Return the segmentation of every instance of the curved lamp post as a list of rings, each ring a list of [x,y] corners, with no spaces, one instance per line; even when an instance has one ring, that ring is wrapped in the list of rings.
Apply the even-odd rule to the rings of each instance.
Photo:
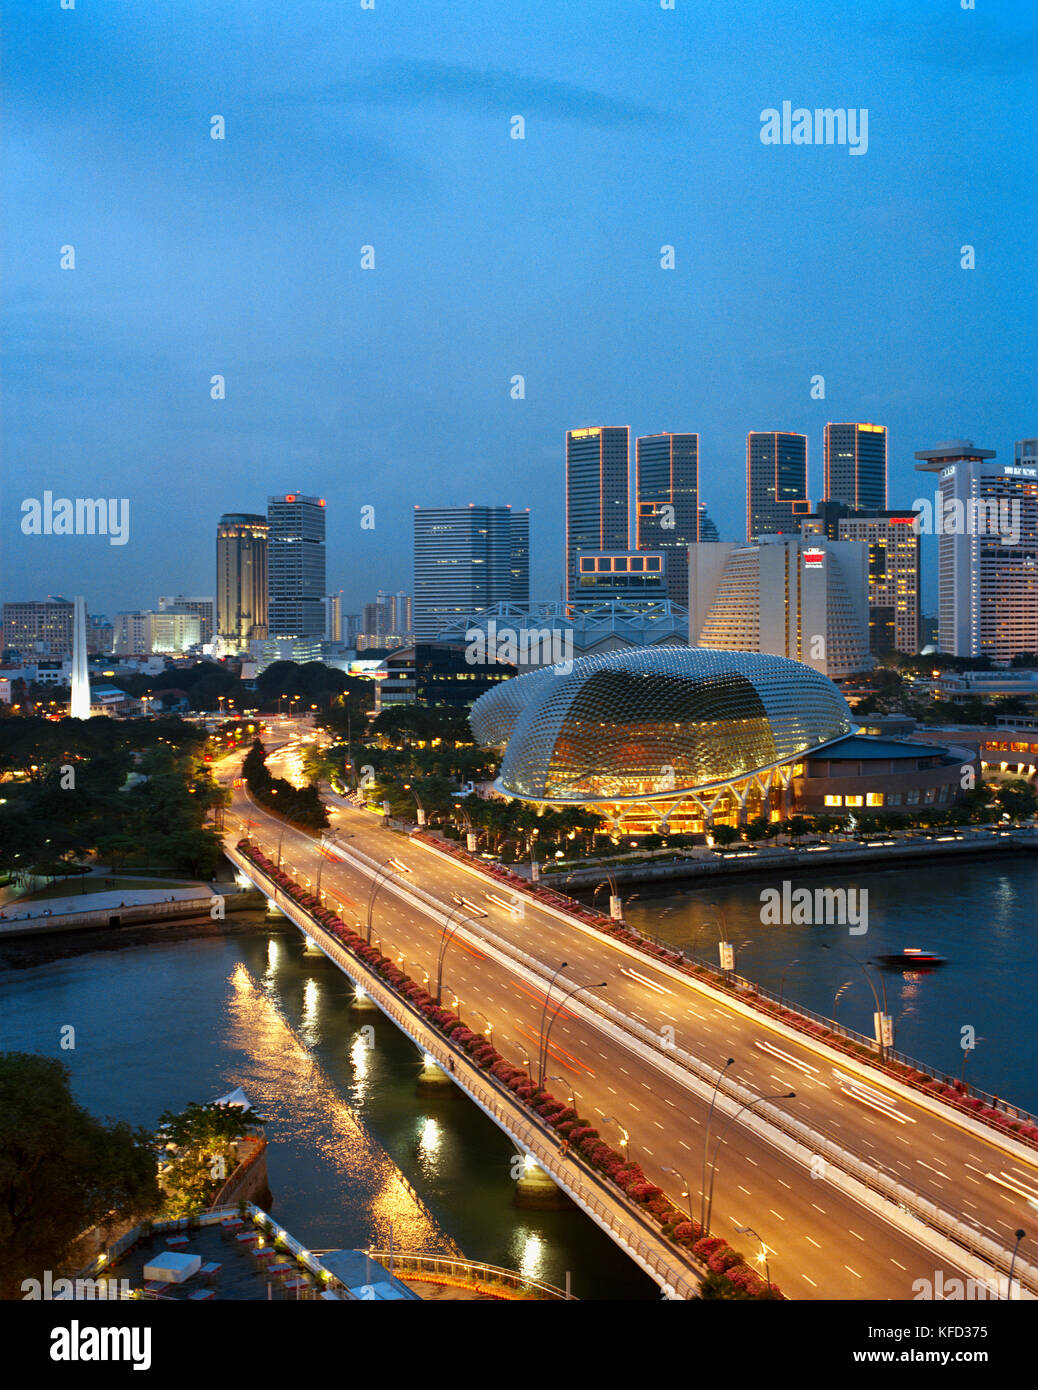
[[[796,1093],[791,1091],[786,1093],[776,1093],[758,1097],[754,1100],[743,1105],[728,1121],[720,1133],[714,1149],[711,1165],[710,1183],[706,1209],[706,1222],[704,1226],[704,1235],[708,1234],[712,1210],[713,1191],[717,1160],[720,1147],[728,1130],[744,1111],[752,1109],[761,1103],[795,1098]]]
[[[555,1009],[544,1033],[541,1052],[541,1061],[538,1074],[538,1087],[542,1087],[549,1051],[550,1032],[556,1020],[566,1003],[578,993],[586,989],[596,989],[605,988],[608,982],[600,982],[596,984],[584,984],[575,986],[561,998]]]
[[[716,1101],[716,1096],[722,1079],[727,1069],[736,1062],[734,1057],[729,1057],[726,1061],[724,1066],[719,1072],[714,1087],[709,1108],[704,1136],[704,1144],[701,1189],[701,1218],[700,1223],[702,1234],[706,1234],[706,1177],[708,1148],[711,1124]]]
[[[395,870],[409,873],[412,871],[391,856],[380,865],[375,875],[368,903],[366,929],[366,941],[370,946],[371,940],[373,905],[375,896],[379,888],[386,880],[389,875],[383,873],[389,865]]]
[[[884,1021],[889,1019],[885,987],[885,982],[880,975],[880,984],[882,992],[882,1005],[871,976],[866,968],[865,964],[850,952],[841,947],[834,947],[832,943],[821,943],[821,948],[825,950],[837,950],[860,969],[870,987],[876,1006],[876,1011],[880,1018],[877,1037],[878,1053],[880,1061],[884,1061],[886,1057],[886,1049],[883,1039]]]

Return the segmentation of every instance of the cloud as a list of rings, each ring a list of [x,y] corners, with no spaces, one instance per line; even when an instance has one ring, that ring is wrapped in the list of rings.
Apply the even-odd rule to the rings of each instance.
[[[665,114],[645,106],[564,82],[493,69],[481,69],[433,61],[409,61],[381,65],[358,79],[314,88],[304,93],[283,93],[276,99],[284,103],[417,106],[436,101],[463,110],[532,114],[604,127],[613,127],[655,123],[668,118]]]

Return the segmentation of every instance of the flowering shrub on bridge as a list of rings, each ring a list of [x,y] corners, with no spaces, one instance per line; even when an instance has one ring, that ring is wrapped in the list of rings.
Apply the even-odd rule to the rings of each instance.
[[[700,1228],[675,1209],[659,1187],[646,1181],[643,1170],[600,1138],[598,1130],[581,1119],[574,1108],[537,1085],[526,1071],[503,1057],[482,1033],[472,1032],[459,1017],[441,1005],[393,961],[378,950],[281,871],[266,856],[243,839],[236,848],[345,947],[375,971],[396,994],[416,1008],[428,1022],[507,1089],[539,1119],[578,1152],[590,1167],[612,1182],[645,1215],[661,1226],[663,1235],[705,1263],[711,1274],[704,1287],[706,1297],[777,1299],[784,1297],[776,1285],[767,1286],[721,1236],[700,1240]]]

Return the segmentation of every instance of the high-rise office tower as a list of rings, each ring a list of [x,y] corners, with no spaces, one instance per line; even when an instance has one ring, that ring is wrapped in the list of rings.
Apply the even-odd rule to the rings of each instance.
[[[399,591],[394,595],[390,596],[389,600],[390,622],[390,631],[396,634],[406,635],[412,632],[412,598],[404,591]]]
[[[581,552],[627,551],[629,543],[629,427],[592,427],[568,431],[566,437],[566,596],[568,601],[579,596],[577,555]]]
[[[479,506],[472,504],[466,507],[414,507],[414,594],[412,612],[413,633],[420,640],[435,639],[445,624],[500,602],[524,604],[529,603],[528,553],[529,513],[513,513],[510,506]],[[516,551],[524,551],[518,564]]]
[[[268,543],[269,529],[266,517],[256,514],[226,514],[219,520],[217,536],[217,589],[216,630],[221,642],[232,651],[246,650],[249,642],[267,637],[268,589]]]
[[[688,596],[688,565],[683,561],[688,545],[699,541],[698,456],[699,434],[665,432],[636,438],[636,548],[640,551],[674,550],[667,567],[667,597],[687,608]]]
[[[9,602],[2,604],[3,647],[16,649],[25,660],[37,655],[56,658],[73,655],[74,607],[73,602],[55,595],[45,601]]]
[[[866,511],[852,509],[844,502],[830,500],[820,503],[817,512],[802,519],[801,527],[804,538],[820,534],[831,540],[862,542],[867,548],[869,645],[874,656],[882,656],[894,651],[914,655],[920,650],[920,537],[914,525],[916,514],[911,509]]]
[[[827,423],[824,433],[824,499],[844,502],[853,509],[879,511],[887,508],[887,470],[888,456],[886,427],[865,423]]]
[[[338,643],[342,641],[342,595],[341,591],[328,597],[328,621],[327,634],[330,641]]]
[[[698,507],[699,519],[699,542],[715,543],[720,540],[718,528],[707,512],[705,504],[700,503]]]
[[[524,604],[529,601],[530,518],[529,508],[512,511],[511,521],[511,561],[510,566],[512,590],[511,603]]]
[[[755,541],[762,535],[799,534],[799,518],[812,510],[807,495],[807,437],[797,433],[773,432],[750,432],[747,437],[747,541]]]
[[[1038,651],[1038,459],[1031,440],[1018,442],[1014,464],[995,464],[995,451],[976,448],[971,441],[958,440],[939,444],[936,449],[916,453],[918,471],[938,474],[934,496],[915,500],[913,508],[921,511],[921,529],[938,535],[938,648],[946,654],[967,657],[987,656],[997,661],[1009,661],[1017,653]]]
[[[268,554],[268,636],[273,639],[323,639],[325,631],[324,601],[326,590],[325,527],[325,500],[292,493],[268,498],[269,549]]]
[[[199,620],[199,642],[206,643],[212,640],[214,629],[214,600],[210,597],[178,596],[159,596],[158,607],[159,612],[175,611],[195,614]]]

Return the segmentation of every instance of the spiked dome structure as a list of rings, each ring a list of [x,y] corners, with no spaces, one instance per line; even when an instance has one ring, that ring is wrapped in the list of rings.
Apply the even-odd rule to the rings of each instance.
[[[585,805],[626,831],[702,829],[717,822],[743,823],[749,815],[778,817],[788,811],[792,778],[801,774],[804,757],[848,735],[853,718],[844,698],[829,679],[798,661],[764,654],[671,646],[622,651],[577,659],[569,673],[550,666],[503,683],[475,702],[469,719],[477,740],[486,746],[507,744],[496,788],[503,795],[546,805]]]

